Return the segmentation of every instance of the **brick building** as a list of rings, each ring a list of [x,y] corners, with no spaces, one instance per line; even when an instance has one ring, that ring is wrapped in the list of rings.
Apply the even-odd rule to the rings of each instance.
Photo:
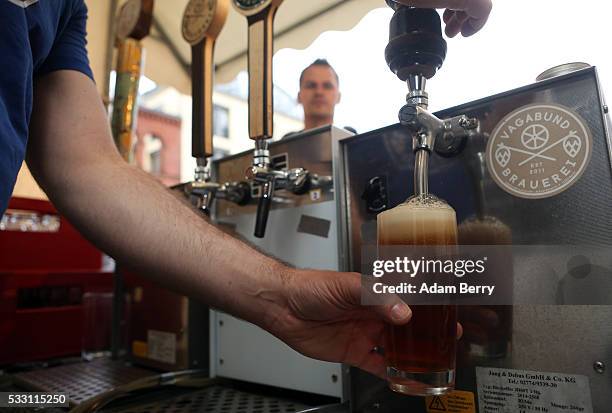
[[[166,186],[171,186],[180,183],[181,155],[181,119],[158,111],[140,107],[138,111],[138,117],[136,133],[137,139],[134,158],[137,165],[157,178]]]

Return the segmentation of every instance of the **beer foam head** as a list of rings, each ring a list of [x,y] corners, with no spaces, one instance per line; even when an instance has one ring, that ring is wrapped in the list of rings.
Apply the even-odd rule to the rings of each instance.
[[[457,237],[456,215],[454,209],[445,202],[431,194],[412,197],[397,207],[379,214],[377,218],[379,244],[428,245],[455,244]]]
[[[490,216],[486,216],[482,218],[473,217],[466,220],[459,225],[458,230],[458,235],[459,243],[463,245],[508,245],[512,244],[512,233],[511,228],[495,217]]]

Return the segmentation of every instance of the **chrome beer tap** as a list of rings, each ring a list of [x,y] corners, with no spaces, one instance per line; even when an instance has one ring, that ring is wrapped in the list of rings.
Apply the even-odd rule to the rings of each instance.
[[[222,184],[212,181],[211,177],[209,164],[207,158],[198,158],[195,172],[194,181],[187,183],[184,188],[186,195],[195,197],[195,206],[207,215],[210,215],[211,209],[215,199],[223,199],[237,204],[243,206],[248,204],[251,199],[251,188],[249,184],[243,181],[235,182],[227,182]]]
[[[195,198],[196,207],[209,216],[215,198],[227,199],[240,205],[246,205],[250,200],[250,186],[245,182],[238,182],[221,184],[211,181],[209,160],[213,153],[213,131],[212,127],[213,117],[212,91],[213,87],[213,58],[215,43],[225,23],[229,7],[229,0],[190,0],[183,15],[182,32],[184,39],[191,45],[192,53],[192,94],[193,98],[192,117],[192,155],[196,158],[197,164],[195,171],[194,181],[187,183],[184,188],[186,195]]]
[[[442,34],[440,18],[436,10],[416,8],[402,5],[392,0],[387,0],[387,4],[396,11],[390,22],[390,40],[385,52],[386,60],[390,68],[402,81],[406,81],[408,86],[407,103],[399,112],[400,123],[408,128],[413,138],[413,150],[415,154],[415,173],[414,177],[415,195],[428,194],[428,168],[430,155],[434,151],[443,156],[451,156],[460,152],[465,144],[465,139],[479,129],[479,120],[463,115],[447,119],[440,119],[428,111],[429,97],[425,90],[427,81],[434,76],[446,57],[447,46]]]
[[[236,10],[247,18],[248,24],[248,42],[249,90],[249,137],[256,142],[253,154],[253,163],[245,173],[247,179],[256,184],[261,185],[262,190],[258,205],[254,236],[260,238],[264,238],[268,218],[275,190],[285,189],[295,194],[302,194],[315,187],[324,187],[329,185],[331,178],[319,177],[313,175],[303,168],[295,168],[288,170],[275,170],[271,164],[268,140],[272,137],[273,125],[273,93],[272,70],[273,38],[273,25],[274,17],[283,0],[233,0],[233,4]]]
[[[205,158],[198,158],[194,174],[194,181],[187,183],[184,188],[185,194],[195,197],[195,206],[200,210],[207,215],[210,215],[211,208],[217,192],[220,186],[219,184],[211,181],[210,170],[207,159]]]
[[[275,14],[283,0],[233,0],[233,6],[241,14],[247,18],[248,24],[248,58],[249,80],[249,135],[255,144],[252,167],[248,168],[245,174],[247,179],[262,186],[262,192],[258,204],[256,226],[254,236],[263,239],[278,175],[271,167],[270,155],[268,147],[268,140],[272,137],[273,123],[273,94],[272,71],[273,39],[273,24]]]
[[[255,149],[253,166],[247,169],[246,174],[246,178],[250,181],[261,185],[261,194],[258,206],[256,221],[255,236],[261,238],[264,236],[270,209],[273,201],[274,192],[278,190],[286,190],[297,195],[302,195],[313,189],[330,187],[332,184],[332,177],[320,177],[303,168],[294,168],[286,170],[276,170],[272,168],[266,140],[257,140]]]

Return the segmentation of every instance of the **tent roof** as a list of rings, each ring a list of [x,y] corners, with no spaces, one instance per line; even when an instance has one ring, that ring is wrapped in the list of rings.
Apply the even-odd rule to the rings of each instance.
[[[323,32],[331,30],[350,30],[372,9],[385,6],[384,0],[284,0],[278,11],[275,21],[275,50],[286,48],[302,49],[307,47]],[[157,0],[155,4],[153,29],[150,36],[144,40],[146,51],[145,75],[160,84],[171,86],[186,94],[191,94],[190,77],[191,48],[183,39],[181,33],[182,15],[188,0]],[[231,7],[226,24],[217,42],[215,51],[216,81],[222,83],[231,81],[238,72],[247,68],[247,23],[245,18],[239,14]]]

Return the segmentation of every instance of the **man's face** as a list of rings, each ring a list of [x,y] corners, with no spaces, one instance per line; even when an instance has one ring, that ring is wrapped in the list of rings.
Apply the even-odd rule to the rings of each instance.
[[[298,95],[298,102],[302,104],[304,108],[304,113],[306,117],[310,116],[319,117],[333,116],[335,106],[340,100],[340,93],[338,87],[338,82],[334,73],[330,67],[320,65],[316,65],[307,69],[304,74],[300,87],[300,91]]]

